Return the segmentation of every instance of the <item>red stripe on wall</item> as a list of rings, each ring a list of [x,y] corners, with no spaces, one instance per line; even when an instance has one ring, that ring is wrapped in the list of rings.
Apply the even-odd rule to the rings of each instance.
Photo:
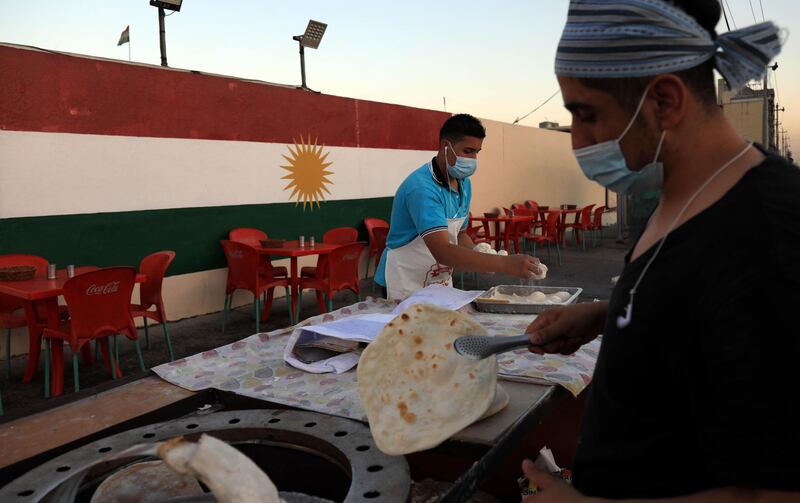
[[[112,135],[289,143],[309,134],[323,145],[336,146],[427,150],[436,150],[439,128],[449,114],[441,112],[326,95],[238,79],[47,52],[11,46],[0,46],[0,129],[4,130]]]

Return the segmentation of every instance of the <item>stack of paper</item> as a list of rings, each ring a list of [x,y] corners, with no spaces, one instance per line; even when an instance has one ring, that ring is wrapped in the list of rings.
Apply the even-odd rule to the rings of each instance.
[[[401,303],[389,314],[369,314],[348,316],[334,321],[298,328],[292,335],[287,345],[284,357],[285,361],[294,367],[313,373],[344,372],[356,366],[361,352],[362,343],[370,343],[378,336],[385,325],[413,304],[431,304],[448,309],[456,310],[468,304],[483,293],[483,291],[465,291],[441,285],[431,285],[415,293]]]

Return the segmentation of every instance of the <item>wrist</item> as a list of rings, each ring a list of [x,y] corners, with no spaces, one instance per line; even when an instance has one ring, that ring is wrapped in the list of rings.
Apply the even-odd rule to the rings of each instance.
[[[598,302],[594,302],[592,303],[595,310],[595,319],[594,321],[595,333],[592,338],[597,335],[602,333],[603,329],[604,329],[607,316],[608,308],[608,301],[600,301]]]

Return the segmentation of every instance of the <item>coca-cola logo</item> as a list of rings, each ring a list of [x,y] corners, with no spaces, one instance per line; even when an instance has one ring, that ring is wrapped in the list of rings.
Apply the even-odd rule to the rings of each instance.
[[[86,295],[103,295],[115,293],[119,290],[120,281],[114,281],[106,284],[102,285],[93,284],[86,289]]]
[[[231,258],[240,260],[244,258],[244,253],[240,250],[233,250],[228,253]]]

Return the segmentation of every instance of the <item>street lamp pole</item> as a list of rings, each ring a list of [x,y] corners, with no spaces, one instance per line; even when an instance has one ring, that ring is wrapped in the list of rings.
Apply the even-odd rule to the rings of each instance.
[[[304,54],[303,36],[302,35],[298,36],[294,36],[292,39],[298,41],[299,45],[299,49],[301,68],[301,83],[302,81],[301,88],[304,89],[308,89],[306,83],[305,65]]]
[[[168,66],[167,61],[166,47],[165,32],[165,13],[163,7],[158,7],[159,31],[160,44],[161,66],[166,67]]]
[[[180,11],[183,0],[150,0],[150,5],[158,8],[159,34],[160,44],[161,66],[168,67],[166,51],[165,28],[165,9],[173,11],[173,13]]]
[[[312,20],[310,20],[306,29],[303,35],[294,36],[291,38],[299,43],[299,49],[301,69],[301,84],[300,89],[306,90],[310,90],[307,85],[306,81],[305,64],[305,58],[304,49],[308,47],[313,49],[317,49],[324,34],[327,27],[327,24]]]

